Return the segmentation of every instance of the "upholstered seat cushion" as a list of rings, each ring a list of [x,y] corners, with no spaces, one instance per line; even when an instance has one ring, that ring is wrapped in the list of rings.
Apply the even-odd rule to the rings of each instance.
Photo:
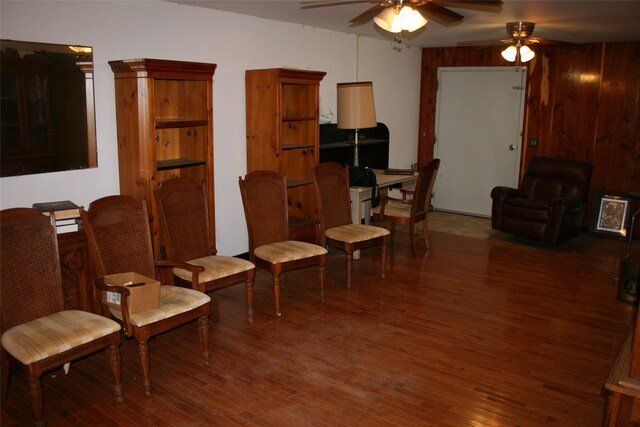
[[[201,306],[210,302],[210,297],[204,293],[190,289],[174,286],[160,286],[160,304],[159,308],[144,311],[132,314],[129,319],[131,325],[140,327],[178,314],[186,312]],[[108,307],[115,318],[122,320],[122,314],[119,307]]]
[[[388,200],[388,201],[385,207],[384,214],[390,216],[410,218],[411,214],[411,204],[407,203],[397,202],[399,201]],[[372,212],[376,214],[380,212],[380,207],[372,208]]]
[[[348,243],[353,243],[377,238],[390,234],[389,230],[381,227],[361,224],[349,224],[331,228],[326,230],[326,237],[335,240]]]
[[[186,261],[190,264],[205,267],[205,270],[199,274],[199,282],[204,283],[253,269],[255,266],[250,262],[236,257],[220,256],[207,256],[197,259]],[[174,268],[173,272],[177,276],[182,279],[189,281],[191,280],[191,273],[187,270],[178,268]]]
[[[112,320],[96,314],[77,310],[68,310],[41,317],[9,329],[2,335],[1,341],[4,349],[23,364],[28,365],[66,351],[110,334],[121,329],[120,325]]]
[[[258,247],[254,250],[254,255],[259,258],[274,264],[283,263],[325,254],[328,253],[326,249],[320,246],[314,244],[298,241],[283,241],[265,245]]]

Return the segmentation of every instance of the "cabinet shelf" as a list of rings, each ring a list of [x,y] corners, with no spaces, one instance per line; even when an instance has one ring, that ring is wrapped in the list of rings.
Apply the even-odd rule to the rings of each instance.
[[[313,116],[292,116],[288,117],[283,117],[282,120],[284,122],[305,121],[315,121],[317,117]]]
[[[207,126],[209,122],[205,119],[201,120],[197,120],[180,118],[176,118],[172,119],[157,119],[155,123],[155,129],[162,129],[181,128],[190,127]]]
[[[169,160],[157,161],[157,170],[161,171],[163,170],[178,169],[196,166],[205,165],[206,163],[205,161],[186,159],[173,159]]]
[[[307,185],[311,185],[312,183],[311,181],[301,180],[291,179],[287,179],[287,188],[292,188],[299,187]]]
[[[306,144],[302,145],[296,144],[285,144],[282,146],[282,150],[292,150],[301,149],[312,148],[315,146],[312,144]]]

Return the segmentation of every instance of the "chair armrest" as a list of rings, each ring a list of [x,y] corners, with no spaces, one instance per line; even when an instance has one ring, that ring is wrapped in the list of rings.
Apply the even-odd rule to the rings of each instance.
[[[522,190],[509,187],[497,186],[492,189],[491,194],[492,199],[496,200],[499,199],[503,201],[509,198],[516,197],[523,198],[527,198],[526,193]]]
[[[584,205],[583,201],[578,198],[572,197],[574,198],[564,198],[556,199],[551,202],[554,204],[562,204],[566,212],[570,212],[580,210]]]
[[[174,285],[173,268],[178,268],[186,270],[190,272],[192,276],[191,281],[191,285],[192,289],[204,292],[204,284],[201,284],[199,280],[199,274],[205,270],[204,266],[199,266],[180,261],[170,260],[162,260],[156,262],[156,267],[159,271],[162,279],[162,283]]]
[[[122,315],[122,326],[124,331],[127,336],[131,336],[131,332],[129,316],[129,303],[130,291],[127,287],[111,285],[104,282],[104,276],[99,276],[95,278],[95,285],[97,289],[103,292],[113,292],[121,295],[120,302],[120,307]],[[109,307],[102,297],[100,300],[102,315],[108,318],[112,318]]]

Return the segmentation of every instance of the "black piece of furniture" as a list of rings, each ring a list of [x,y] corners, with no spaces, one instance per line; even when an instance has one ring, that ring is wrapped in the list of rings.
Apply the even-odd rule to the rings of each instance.
[[[354,153],[354,130],[338,129],[335,123],[320,125],[320,146],[319,163],[332,162],[336,162],[343,166],[348,165],[353,165]],[[359,167],[368,167],[374,169],[387,169],[389,161],[389,131],[386,125],[378,122],[377,128],[363,129],[359,131],[359,141],[358,145],[359,163]]]
[[[537,241],[553,244],[576,236],[581,230],[593,166],[589,163],[565,159],[544,157],[536,157],[531,161],[518,189],[500,186],[494,188],[491,193],[492,201],[492,228]]]

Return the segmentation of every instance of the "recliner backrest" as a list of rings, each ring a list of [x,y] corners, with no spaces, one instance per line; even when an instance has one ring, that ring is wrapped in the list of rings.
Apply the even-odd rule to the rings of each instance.
[[[593,167],[590,163],[564,159],[544,157],[535,157],[531,162],[522,180],[520,188],[526,192],[528,198],[538,200],[552,200],[562,198],[576,198],[582,200],[586,199]]]

